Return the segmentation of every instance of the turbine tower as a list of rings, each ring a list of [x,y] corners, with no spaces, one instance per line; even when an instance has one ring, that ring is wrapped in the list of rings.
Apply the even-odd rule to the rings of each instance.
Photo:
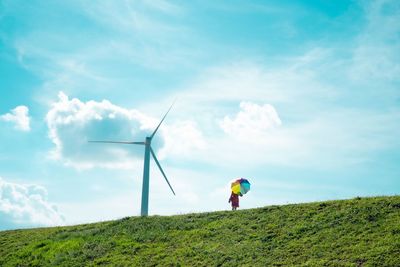
[[[141,214],[141,216],[147,216],[148,214],[149,191],[150,161],[150,153],[159,168],[169,187],[174,195],[176,195],[166,176],[153,150],[151,146],[151,142],[154,136],[162,123],[171,109],[173,105],[172,104],[154,131],[151,135],[146,137],[144,142],[135,142],[113,141],[88,141],[91,143],[109,143],[118,144],[143,145],[145,146],[144,159],[143,179],[142,186]]]

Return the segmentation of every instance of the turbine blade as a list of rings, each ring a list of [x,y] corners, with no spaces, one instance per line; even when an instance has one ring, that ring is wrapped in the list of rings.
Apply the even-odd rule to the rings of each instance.
[[[150,150],[154,160],[155,160],[156,163],[164,177],[167,183],[174,195],[176,195],[166,176],[160,164],[157,159],[155,154],[152,148],[150,146]]]
[[[174,100],[172,104],[162,119],[154,131],[150,137],[150,138],[154,138],[153,137],[156,133],[162,123],[171,109],[174,104],[176,100]]]
[[[90,143],[110,143],[125,144],[132,144],[143,145],[146,143],[142,142],[131,142],[115,141],[87,141]]]

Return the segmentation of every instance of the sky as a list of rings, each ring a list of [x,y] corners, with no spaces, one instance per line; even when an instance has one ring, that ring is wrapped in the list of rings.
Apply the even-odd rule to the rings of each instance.
[[[175,103],[153,140],[153,148],[176,194],[172,193],[153,160],[150,169],[150,215],[169,215],[229,209],[230,182],[242,176],[251,182],[251,191],[240,199],[240,210],[269,205],[400,194],[400,2],[395,0],[359,1],[171,1],[163,0],[141,1],[42,1],[0,0],[0,230],[44,226],[67,225],[117,219],[140,214],[144,148],[140,146],[87,143],[88,140],[142,141],[152,132],[175,99]]]

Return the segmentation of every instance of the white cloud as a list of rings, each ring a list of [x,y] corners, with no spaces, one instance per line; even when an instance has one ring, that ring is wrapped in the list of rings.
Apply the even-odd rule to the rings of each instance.
[[[44,187],[37,185],[20,184],[8,182],[0,177],[0,225],[4,228],[14,227],[17,225],[22,227],[31,226],[47,226],[62,225],[64,222],[64,218],[58,211],[56,206],[48,202],[47,197],[47,191]]]
[[[204,150],[207,146],[202,132],[198,128],[197,124],[192,121],[187,120],[175,123],[165,127],[165,145],[161,151],[160,149],[160,158],[164,158],[169,155],[176,157],[185,157],[193,153],[193,150]]]
[[[11,122],[15,124],[15,129],[17,129],[23,131],[30,131],[30,122],[29,111],[28,107],[21,105],[11,110],[11,112],[0,116],[0,120]]]
[[[239,111],[233,119],[227,116],[219,123],[224,132],[232,136],[236,137],[240,139],[249,139],[258,137],[264,135],[267,131],[275,128],[281,125],[281,121],[274,107],[269,104],[265,104],[261,106],[251,102],[241,102],[240,105],[241,111]]]
[[[143,159],[143,146],[116,144],[104,144],[88,143],[89,140],[130,141],[144,141],[146,136],[150,135],[160,121],[133,109],[129,110],[115,105],[106,100],[99,102],[93,101],[83,102],[76,98],[70,99],[64,93],[60,92],[58,101],[52,104],[52,107],[47,114],[46,119],[49,130],[49,137],[56,146],[52,154],[53,158],[61,160],[66,164],[79,168],[90,168],[96,166],[111,168],[132,168],[134,159]],[[152,147],[156,150],[165,146],[162,154],[164,158],[168,152],[178,154],[191,149],[201,147],[202,143],[200,133],[191,122],[182,122],[168,126],[164,123],[153,140]]]

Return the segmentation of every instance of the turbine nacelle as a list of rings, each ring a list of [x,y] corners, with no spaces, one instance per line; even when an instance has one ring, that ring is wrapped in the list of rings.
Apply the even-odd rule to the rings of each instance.
[[[151,145],[152,137],[146,137],[144,144],[147,145],[151,146],[149,145]]]

